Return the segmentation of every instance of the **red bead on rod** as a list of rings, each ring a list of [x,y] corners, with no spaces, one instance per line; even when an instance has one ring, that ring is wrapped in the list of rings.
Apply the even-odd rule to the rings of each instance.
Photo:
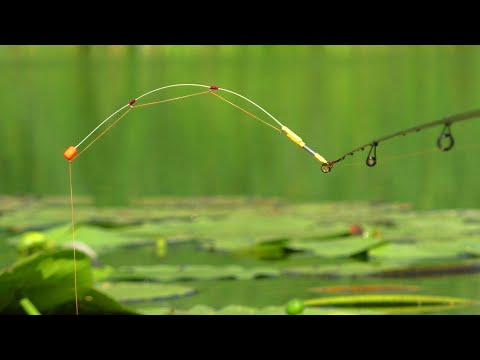
[[[130,101],[129,104],[131,106],[138,100],[134,99]]]
[[[210,90],[218,90],[218,87],[216,86],[210,86]]]

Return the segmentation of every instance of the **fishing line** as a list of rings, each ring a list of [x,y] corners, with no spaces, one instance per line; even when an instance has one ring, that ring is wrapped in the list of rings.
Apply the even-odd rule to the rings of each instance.
[[[74,161],[83,153],[89,148],[98,140],[108,131],[119,122],[122,118],[128,114],[132,109],[130,108],[124,113],[116,120],[101,133],[93,140],[81,151],[71,160]]]
[[[79,313],[78,306],[77,280],[76,261],[76,244],[75,239],[74,216],[74,204],[73,197],[72,174],[72,163],[73,162],[69,161],[69,175],[70,193],[71,215],[72,240],[73,245],[74,265],[74,289],[75,295],[76,315],[80,314]]]
[[[246,110],[235,104],[227,100],[214,92],[211,93],[216,96],[222,100],[235,107],[239,109],[245,113],[249,115],[263,123],[268,126],[274,129],[279,132],[281,132],[281,130],[273,125],[259,118]]]
[[[153,105],[167,102],[181,99],[199,95],[204,94],[206,94],[210,92],[208,89],[207,91],[205,91],[188,95],[182,96],[177,97],[169,99],[158,101],[144,104],[140,104],[135,106],[136,108],[141,107]],[[133,104],[131,106],[133,109]]]

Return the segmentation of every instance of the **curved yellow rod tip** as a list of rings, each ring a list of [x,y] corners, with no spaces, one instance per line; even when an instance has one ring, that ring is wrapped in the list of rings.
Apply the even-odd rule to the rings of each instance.
[[[295,143],[301,147],[304,147],[305,145],[305,144],[301,138],[296,134],[288,128],[286,126],[282,126],[282,130],[287,136],[290,139]]]
[[[326,161],[322,156],[317,153],[315,153],[314,156],[317,160],[324,164],[327,163],[327,159]]]
[[[72,146],[69,146],[64,152],[64,157],[69,161],[71,161],[77,153],[77,151],[76,147]]]

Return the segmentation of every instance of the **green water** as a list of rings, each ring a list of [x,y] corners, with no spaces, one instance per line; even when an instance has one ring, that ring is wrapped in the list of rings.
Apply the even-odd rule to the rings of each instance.
[[[328,159],[332,159],[379,136],[447,115],[480,107],[480,46],[89,46],[0,46],[0,168],[0,194],[68,194],[68,168],[62,153],[67,146],[76,144],[107,116],[134,97],[161,86],[177,83],[214,84],[240,93],[254,100],[302,137],[308,145]],[[122,204],[135,197],[168,195],[195,196],[225,195],[276,196],[294,201],[311,200],[377,200],[409,202],[420,208],[476,208],[480,202],[478,161],[480,120],[453,125],[452,129],[456,142],[454,149],[446,154],[434,149],[441,127],[384,143],[378,149],[378,166],[368,169],[364,164],[366,153],[358,154],[340,164],[328,176],[322,173],[317,162],[285,138],[212,96],[202,96],[133,111],[74,164],[75,195],[86,194],[95,196],[98,204]],[[197,91],[185,88],[156,93],[147,100],[154,101]],[[422,154],[395,160],[387,158],[418,152]],[[259,115],[251,106],[236,99],[239,104]]]

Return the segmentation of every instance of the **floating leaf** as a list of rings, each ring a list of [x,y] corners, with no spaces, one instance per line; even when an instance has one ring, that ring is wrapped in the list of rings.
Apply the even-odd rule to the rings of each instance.
[[[166,300],[180,297],[193,295],[195,293],[195,289],[189,287],[172,284],[170,284],[127,282],[104,282],[97,285],[99,289],[119,301],[125,303],[129,303]]]
[[[308,289],[312,292],[337,293],[361,293],[384,292],[412,291],[418,291],[420,287],[412,285],[406,285],[384,284],[364,284],[360,285],[348,285],[326,286]]]
[[[246,268],[236,265],[217,266],[205,265],[183,265],[179,266],[171,265],[153,265],[149,266],[143,266],[121,267],[111,274],[110,278],[126,280],[143,280],[147,279],[151,280],[162,281],[201,280],[236,279],[241,280],[251,279],[261,277],[274,277],[279,276],[279,271],[273,268],[266,267],[250,268]]]
[[[457,237],[448,239],[448,241],[440,240],[433,238],[424,239],[421,241],[419,240],[415,243],[398,244],[392,243],[390,245],[380,248],[373,249],[369,252],[373,258],[385,261],[392,261],[404,259],[421,261],[426,259],[455,258],[467,253],[474,254],[474,250],[480,240],[480,237],[476,236],[477,237]]]
[[[138,314],[140,313],[123,305],[110,296],[102,292],[95,289],[89,289],[85,291],[83,296],[79,298],[79,314],[82,315],[123,315],[121,314],[132,315]],[[75,314],[75,303],[69,302],[52,310],[47,314]]]
[[[282,268],[282,274],[289,276],[323,277],[355,277],[368,276],[386,271],[399,270],[408,268],[409,264],[408,262],[394,262],[390,263],[376,262],[359,262],[351,260],[349,261],[338,261],[335,263],[328,263],[324,264],[320,262],[316,265],[286,266]]]
[[[104,251],[119,246],[124,246],[134,244],[140,244],[145,243],[145,239],[136,239],[124,236],[117,232],[88,225],[77,226],[75,230],[75,238],[76,242],[86,245],[97,251]],[[52,240],[57,244],[63,244],[72,245],[72,238],[71,225],[61,225],[63,226],[56,227],[44,232],[45,236]]]
[[[292,241],[289,245],[290,248],[298,250],[310,251],[317,255],[327,257],[341,257],[352,256],[378,248],[388,244],[388,241],[366,238],[351,237],[343,239],[333,240],[326,242],[316,242],[296,240]]]

